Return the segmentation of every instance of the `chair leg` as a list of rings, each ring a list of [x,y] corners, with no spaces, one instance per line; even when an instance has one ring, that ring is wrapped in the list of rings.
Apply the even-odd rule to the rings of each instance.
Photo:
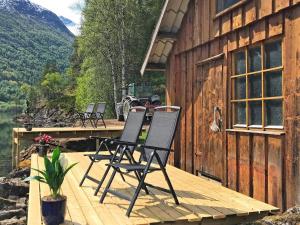
[[[139,184],[135,192],[133,197],[127,210],[126,215],[129,217],[132,210],[136,201],[140,191],[144,184],[145,179],[148,172],[151,164],[154,157],[154,153],[152,153],[149,160],[148,161],[145,169],[144,170],[143,175],[140,180],[139,183]]]
[[[91,161],[91,162],[83,177],[79,185],[81,187],[83,184],[86,178],[86,177],[88,174],[94,163],[94,161]]]
[[[104,120],[103,116],[101,116],[101,119],[103,123],[105,128],[106,128],[106,124]]]
[[[141,189],[143,188],[144,185],[145,187],[144,181],[147,174],[147,172],[145,172],[141,178],[139,182],[139,184],[133,196],[129,206],[127,210],[126,215],[129,217],[132,210],[134,206],[136,201]]]
[[[110,178],[104,191],[100,199],[100,203],[103,203],[104,200],[113,181],[114,178],[117,172],[117,171],[114,167],[114,170]]]
[[[168,185],[172,195],[177,206],[178,204],[179,206],[179,200],[178,202],[177,196],[172,185],[167,173],[165,169],[166,168],[162,168],[162,171],[164,175],[166,181]]]
[[[99,182],[97,187],[94,193],[94,195],[95,197],[98,193],[107,175],[111,167],[112,166],[107,166],[107,167],[100,181]]]

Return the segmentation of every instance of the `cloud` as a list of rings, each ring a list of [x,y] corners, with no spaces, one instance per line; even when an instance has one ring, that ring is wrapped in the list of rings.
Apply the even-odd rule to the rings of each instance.
[[[76,28],[72,28],[72,32],[78,33],[79,32],[74,30],[76,30],[80,25],[81,21],[81,12],[84,2],[84,0],[31,0],[31,1],[48,9],[55,13],[59,16],[63,16],[71,20],[75,23],[77,24]]]

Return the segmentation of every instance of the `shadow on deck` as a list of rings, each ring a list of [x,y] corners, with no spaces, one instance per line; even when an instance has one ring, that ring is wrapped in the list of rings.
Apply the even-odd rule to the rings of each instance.
[[[66,224],[73,224],[77,225],[86,224],[114,225],[133,224],[209,224],[235,224],[259,218],[278,210],[277,208],[253,199],[204,179],[188,173],[171,166],[167,166],[167,170],[179,199],[180,205],[175,205],[172,196],[164,192],[149,187],[150,194],[149,196],[142,191],[129,218],[125,215],[129,202],[108,194],[103,205],[99,203],[99,198],[103,191],[103,187],[97,196],[92,195],[96,188],[96,184],[87,179],[82,187],[78,185],[89,163],[88,158],[83,156],[83,153],[65,153],[64,156],[68,164],[79,162],[79,164],[73,168],[66,178],[62,188],[62,193],[68,197],[67,204]],[[48,187],[33,180],[30,184],[30,190],[28,216],[28,224],[32,225],[37,224],[42,224],[40,212],[40,197],[49,194]],[[136,180],[130,175],[125,176],[126,182],[122,181],[121,177],[118,174],[111,187],[127,195],[132,195],[136,186]],[[151,174],[147,177],[146,182],[166,188],[167,187],[162,174],[159,171]],[[98,163],[91,171],[90,175],[100,178],[105,167],[104,163]],[[32,154],[32,168],[36,168],[43,169],[43,159]],[[32,170],[32,174],[36,173]]]

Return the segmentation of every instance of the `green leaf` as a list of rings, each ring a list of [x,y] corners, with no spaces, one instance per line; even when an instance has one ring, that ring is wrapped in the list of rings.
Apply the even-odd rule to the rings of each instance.
[[[43,177],[39,176],[33,176],[29,177],[26,177],[28,178],[24,179],[25,182],[29,181],[34,180],[44,183],[46,183],[45,179]]]
[[[76,165],[79,163],[75,163],[71,165],[65,170],[64,174],[63,172],[63,177],[65,177],[65,176],[70,170],[71,169]]]
[[[52,159],[52,164],[53,164],[57,161],[59,160],[60,156],[60,151],[59,147],[57,147],[53,150]]]

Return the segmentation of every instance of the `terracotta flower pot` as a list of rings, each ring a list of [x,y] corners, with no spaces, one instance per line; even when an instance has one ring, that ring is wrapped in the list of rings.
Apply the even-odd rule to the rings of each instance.
[[[57,199],[53,199],[51,196],[47,196],[42,198],[41,208],[42,212],[43,219],[45,224],[50,225],[57,225],[63,223],[64,221],[66,210],[66,200],[67,200],[66,196],[61,196]]]

